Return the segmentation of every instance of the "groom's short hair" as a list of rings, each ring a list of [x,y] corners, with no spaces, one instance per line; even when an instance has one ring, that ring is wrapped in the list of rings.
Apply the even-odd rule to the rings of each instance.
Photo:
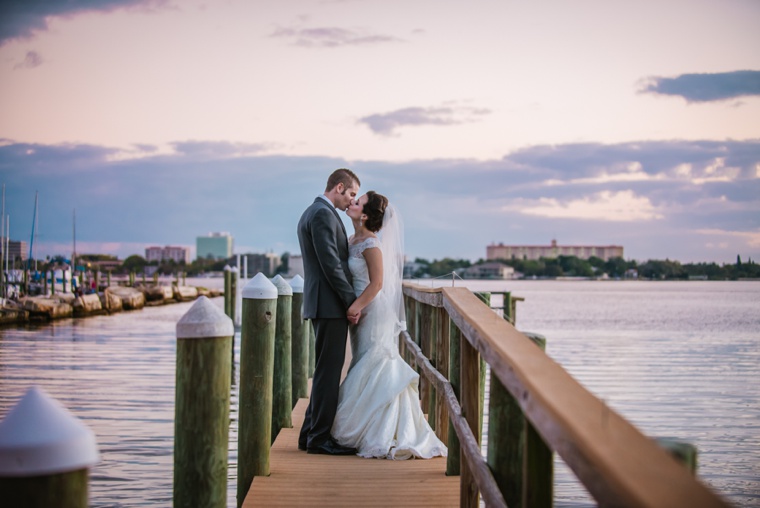
[[[343,184],[345,188],[349,188],[355,183],[357,187],[361,185],[358,177],[350,170],[345,168],[341,168],[334,171],[328,178],[325,191],[328,192],[336,187],[339,183]]]

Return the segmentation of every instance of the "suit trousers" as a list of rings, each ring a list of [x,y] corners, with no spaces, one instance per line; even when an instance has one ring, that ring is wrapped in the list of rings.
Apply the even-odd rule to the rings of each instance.
[[[345,360],[347,338],[348,332],[348,321],[344,318],[329,319],[315,318],[312,322],[315,333],[315,368],[312,381],[312,387],[310,399],[299,438],[299,446],[303,447],[312,448],[320,445],[331,438],[331,430],[337,409],[341,374]]]

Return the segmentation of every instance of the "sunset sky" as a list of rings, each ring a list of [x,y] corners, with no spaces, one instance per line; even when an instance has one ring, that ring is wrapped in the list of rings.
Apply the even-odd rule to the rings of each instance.
[[[35,190],[39,192],[38,256],[71,253],[73,209],[77,209],[77,251],[128,256],[152,245],[195,245],[195,237],[213,231],[230,231],[238,252],[299,252],[295,226],[302,211],[323,188],[330,171],[348,166],[362,178],[362,189],[383,192],[400,208],[406,223],[408,257],[482,259],[489,243],[548,245],[553,238],[565,245],[623,245],[626,259],[734,262],[738,255],[760,261],[760,2],[756,0],[525,1],[507,0],[163,0],[31,0],[0,3],[0,184],[5,184],[12,239],[30,241]]]

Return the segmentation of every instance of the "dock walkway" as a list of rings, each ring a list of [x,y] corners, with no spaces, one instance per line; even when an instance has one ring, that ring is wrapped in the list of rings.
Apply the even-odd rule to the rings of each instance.
[[[412,507],[421,506],[450,507],[459,506],[460,479],[456,476],[446,477],[446,459],[396,461],[379,459],[367,459],[356,456],[341,456],[313,455],[297,449],[297,442],[308,399],[300,399],[293,411],[292,417],[294,428],[282,429],[271,449],[270,460],[270,477],[255,477],[243,504],[244,508],[263,506],[271,507],[404,506]]]

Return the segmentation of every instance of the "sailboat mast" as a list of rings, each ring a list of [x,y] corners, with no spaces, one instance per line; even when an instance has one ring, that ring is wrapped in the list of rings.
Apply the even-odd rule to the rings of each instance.
[[[73,209],[73,250],[71,262],[71,266],[72,284],[73,282],[73,276],[75,272],[76,268],[76,211],[77,210]]]
[[[36,190],[35,195],[35,206],[34,210],[33,219],[32,229],[30,237],[30,246],[28,258],[27,263],[27,270],[31,269],[31,262],[33,257],[34,249],[35,227],[37,219],[37,204],[38,194]]]

